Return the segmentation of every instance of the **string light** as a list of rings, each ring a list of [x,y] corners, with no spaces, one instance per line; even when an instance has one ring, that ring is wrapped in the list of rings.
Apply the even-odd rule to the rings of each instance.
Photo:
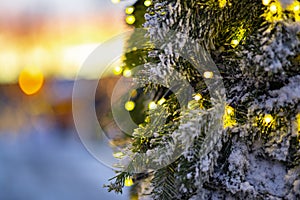
[[[127,69],[126,68],[123,72],[123,76],[128,78],[131,77],[132,73],[131,70]]]
[[[219,0],[219,7],[221,8],[225,7],[226,3],[226,0]]]
[[[137,90],[132,90],[131,93],[131,98],[135,98],[137,95]]]
[[[133,13],[135,9],[134,8],[133,6],[130,6],[125,9],[125,13],[129,15]]]
[[[199,101],[202,97],[202,95],[198,93],[193,96],[194,100]]]
[[[234,108],[230,106],[226,105],[225,109],[225,113],[223,117],[223,127],[225,128],[230,127],[234,127],[232,126],[236,125],[235,114]]]
[[[267,4],[268,6],[271,0],[262,0],[263,5],[267,6]]]
[[[208,79],[212,78],[213,76],[213,72],[209,71],[205,71],[207,72],[204,72],[203,76]]]
[[[293,10],[295,13],[299,12],[300,8],[300,5],[299,4],[295,4],[293,8]]]
[[[131,25],[135,23],[136,20],[134,16],[132,15],[128,15],[130,16],[127,16],[125,20],[127,24]]]
[[[269,124],[273,121],[273,118],[271,114],[266,114],[263,119],[264,123],[268,125]]]
[[[133,181],[131,177],[127,177],[126,179],[125,177],[124,185],[128,187],[132,186],[133,185]]]
[[[298,132],[300,135],[300,113],[299,114],[298,113],[296,117],[297,123]]]
[[[125,155],[121,152],[115,152],[117,153],[113,153],[113,156],[118,159],[120,159],[124,157]]]
[[[161,105],[167,100],[165,98],[161,98],[158,102],[159,105]]]
[[[151,5],[152,5],[152,1],[150,0],[145,0],[144,3],[145,6],[148,7]]]
[[[226,113],[229,115],[233,115],[234,113],[234,108],[233,108],[230,106],[226,106]]]
[[[120,75],[122,72],[122,68],[119,66],[118,66],[113,69],[113,73],[116,75]]]
[[[270,6],[270,12],[274,14],[277,13],[277,5],[274,3],[273,2]]]
[[[135,103],[132,101],[127,101],[125,104],[125,108],[127,111],[131,111],[134,110],[135,106]]]
[[[151,101],[148,106],[150,110],[153,110],[157,108],[157,104],[153,101]]]
[[[237,39],[234,39],[231,41],[231,45],[234,49],[239,43],[239,41]]]

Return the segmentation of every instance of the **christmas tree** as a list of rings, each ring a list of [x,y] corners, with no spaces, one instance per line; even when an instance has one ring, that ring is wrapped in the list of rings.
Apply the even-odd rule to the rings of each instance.
[[[140,155],[133,158],[124,171],[120,171],[109,186],[109,190],[121,192],[123,186],[135,184],[141,198],[162,199],[300,199],[300,69],[299,65],[300,55],[300,2],[293,0],[200,0],[141,0],[126,9],[126,22],[136,28],[144,27],[150,42],[142,41],[144,48],[135,48],[137,37],[140,33],[136,30],[127,42],[132,51],[125,54],[124,70],[132,70],[134,79],[142,88],[142,92],[152,98],[148,108],[138,110],[146,116],[132,133],[130,146],[126,150]],[[137,71],[133,68],[142,65]]]

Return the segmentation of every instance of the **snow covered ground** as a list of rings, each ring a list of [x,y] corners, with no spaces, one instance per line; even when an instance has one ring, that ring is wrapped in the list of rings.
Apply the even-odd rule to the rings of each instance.
[[[34,135],[21,138],[14,138],[2,136],[0,138],[0,200],[22,200],[26,199],[31,200],[99,200],[116,200],[129,199],[128,190],[122,195],[117,195],[113,193],[108,193],[102,184],[108,184],[108,179],[114,176],[114,172],[97,161],[85,150],[80,141],[75,138],[59,139],[55,137]]]

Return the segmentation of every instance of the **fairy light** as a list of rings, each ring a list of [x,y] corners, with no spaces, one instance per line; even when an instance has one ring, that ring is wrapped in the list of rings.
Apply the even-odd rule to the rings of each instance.
[[[145,6],[148,7],[151,5],[152,5],[152,1],[150,0],[145,0],[144,3]]]
[[[264,123],[268,125],[269,124],[273,121],[273,118],[271,114],[266,114],[263,119]]]
[[[165,98],[161,98],[158,102],[159,105],[161,105],[167,100]]]
[[[127,24],[131,25],[135,23],[136,19],[133,15],[128,15],[130,16],[127,16],[125,20]]]
[[[157,104],[153,101],[151,101],[148,106],[150,110],[153,110],[157,108]]]
[[[199,101],[201,98],[202,100],[202,95],[198,93],[193,96],[194,100]]]
[[[233,108],[230,106],[226,106],[225,110],[226,108],[226,113],[229,115],[233,115],[234,113],[234,108]]]
[[[270,6],[270,12],[274,14],[277,13],[277,5],[274,3],[273,2]]]
[[[125,9],[125,13],[129,15],[133,13],[135,9],[134,8],[133,6],[130,6]]]
[[[117,153],[113,153],[113,156],[118,159],[120,159],[124,157],[125,155],[124,156],[123,152],[115,152]]]
[[[267,4],[268,6],[271,0],[262,0],[263,5],[267,6]]]
[[[131,111],[134,110],[135,106],[135,103],[132,101],[127,101],[125,104],[125,108],[127,111]]]
[[[239,40],[235,39],[233,39],[230,44],[232,44],[230,45],[234,48],[239,44]]]
[[[126,68],[123,72],[123,76],[128,78],[131,77],[132,73],[131,70],[127,69]]]
[[[300,137],[300,113],[298,114],[297,114],[296,118],[298,131]]]
[[[123,72],[122,67],[118,66],[117,66],[113,69],[113,73],[116,75],[118,75],[122,74],[122,70]]]
[[[296,13],[300,11],[300,5],[299,4],[295,4],[293,8],[293,11]]]
[[[137,90],[132,90],[130,94],[131,98],[135,98],[136,97],[138,93],[137,94]]]
[[[213,76],[213,72],[209,71],[205,71],[207,72],[204,72],[203,76],[208,79],[212,78]]]
[[[124,185],[128,187],[132,186],[134,184],[132,178],[131,177],[127,177],[126,179],[125,177]]]
[[[225,108],[225,112],[223,118],[223,126],[224,128],[231,127],[235,126],[237,123],[236,124],[235,113],[234,108],[228,105]]]
[[[226,5],[226,0],[219,0],[219,6],[220,8],[224,8]]]

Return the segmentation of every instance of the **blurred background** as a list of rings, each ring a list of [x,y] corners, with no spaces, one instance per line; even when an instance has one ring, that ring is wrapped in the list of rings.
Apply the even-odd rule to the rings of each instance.
[[[40,200],[54,199],[59,200],[104,199],[129,199],[129,192],[126,188],[122,196],[107,192],[103,185],[108,183],[108,179],[114,176],[114,172],[95,160],[84,148],[77,135],[72,118],[72,92],[74,79],[82,63],[93,50],[103,42],[129,29],[124,19],[126,5],[130,5],[133,1],[120,2],[116,0],[12,0],[0,2],[0,191],[0,200],[17,200],[21,199]],[[104,113],[108,109],[109,99],[116,80],[112,73],[108,72],[106,77],[102,80],[104,87],[98,89],[96,98],[99,114]],[[89,76],[80,78],[89,80]],[[123,47],[120,43],[120,52]]]

